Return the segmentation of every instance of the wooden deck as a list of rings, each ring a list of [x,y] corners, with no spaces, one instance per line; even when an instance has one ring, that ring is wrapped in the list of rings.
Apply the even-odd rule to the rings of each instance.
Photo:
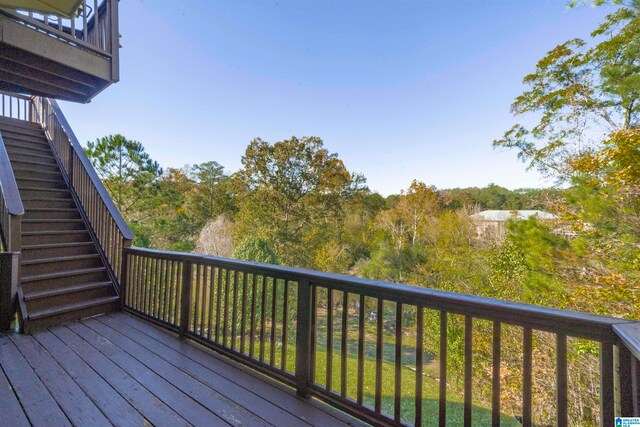
[[[131,315],[116,313],[48,329],[32,335],[11,334],[0,337],[0,426],[45,425],[101,426],[106,425],[135,426],[151,425],[164,426],[192,425],[197,426],[230,425],[259,426],[263,425],[292,426],[310,425],[319,426],[361,425],[361,423],[318,401],[295,397],[295,391],[210,351],[179,339],[175,336]]]

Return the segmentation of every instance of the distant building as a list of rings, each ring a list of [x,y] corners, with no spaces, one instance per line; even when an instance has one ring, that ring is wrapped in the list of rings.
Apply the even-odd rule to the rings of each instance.
[[[500,240],[504,239],[506,231],[505,223],[512,218],[520,220],[535,217],[541,220],[554,220],[556,216],[548,212],[537,210],[486,210],[470,216],[476,226],[478,238],[483,239]]]

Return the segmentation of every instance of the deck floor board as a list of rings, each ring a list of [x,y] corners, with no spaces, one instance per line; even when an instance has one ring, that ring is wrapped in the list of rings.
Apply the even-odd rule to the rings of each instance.
[[[0,425],[47,425],[188,426],[242,425],[247,426],[332,426],[361,425],[361,423],[316,400],[296,397],[295,391],[207,349],[185,341],[130,314],[114,313],[108,315],[51,328],[36,333],[32,336],[18,335],[0,336]]]

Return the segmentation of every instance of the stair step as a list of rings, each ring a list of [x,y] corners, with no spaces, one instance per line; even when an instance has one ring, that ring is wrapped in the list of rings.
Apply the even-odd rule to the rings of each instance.
[[[87,274],[104,271],[106,270],[105,266],[85,269],[73,270],[61,272],[51,273],[29,276],[22,276],[21,281],[26,283],[31,282],[56,278]]]
[[[90,235],[88,230],[84,229],[85,230],[66,230],[44,231],[23,232],[21,236],[23,245],[28,246],[52,244],[65,243],[70,243],[87,242],[91,241]]]
[[[35,330],[45,328],[53,325],[57,325],[113,311],[119,307],[119,297],[115,295],[68,304],[35,311],[29,312],[28,317],[30,330]]]
[[[36,131],[43,132],[40,124],[38,123],[29,121],[2,116],[0,119],[0,129],[5,130],[13,129],[23,131]]]
[[[0,119],[0,127],[8,126],[19,127],[30,129],[41,129],[41,125],[39,123],[2,116]]]
[[[25,293],[38,291],[55,289],[57,288],[85,283],[105,281],[110,280],[105,267],[93,267],[91,268],[85,268],[74,270],[70,270],[32,275],[24,275],[21,280],[22,286]]]
[[[26,137],[36,139],[47,140],[42,129],[31,129],[15,126],[8,126],[4,124],[0,124],[0,133],[2,134],[2,138],[11,139],[18,137]]]
[[[102,267],[103,265],[101,257],[95,253],[93,254],[77,254],[65,256],[59,256],[48,258],[35,258],[25,259],[21,265],[21,273],[25,276],[29,277],[34,275],[51,274],[55,273]]]
[[[53,165],[57,166],[56,160],[52,154],[42,154],[38,153],[28,153],[30,154],[22,153],[8,153],[11,162],[23,162],[36,161],[41,163],[45,163],[49,165]]]
[[[113,285],[111,281],[99,281],[97,282],[91,282],[61,287],[53,289],[24,293],[24,298],[25,302],[41,299],[47,299],[59,296],[100,289],[107,288],[112,291]]]
[[[47,232],[52,231],[81,230],[85,230],[86,228],[83,219],[22,219],[22,230],[25,232],[30,232],[43,231]]]
[[[20,165],[14,164],[12,168],[16,177],[21,176],[31,177],[32,176],[39,176],[51,178],[54,177],[60,177],[62,172],[58,169],[54,170],[36,170],[26,167],[21,167]]]
[[[99,282],[91,282],[74,285],[48,290],[44,290],[26,293],[24,295],[24,300],[28,302],[33,300],[40,299],[49,298],[62,295],[69,294],[91,290],[106,287],[112,288],[112,282],[108,281],[101,281]]]
[[[24,149],[17,148],[14,146],[6,146],[7,152],[9,157],[12,161],[17,160],[22,160],[37,159],[43,161],[47,161],[55,163],[55,159],[54,155],[50,152],[36,150],[28,148]]]
[[[57,164],[52,164],[44,162],[35,161],[19,160],[15,160],[11,162],[14,169],[25,169],[30,170],[34,172],[55,172],[60,173],[60,169],[58,168]]]
[[[14,140],[3,139],[8,152],[21,153],[25,153],[34,152],[45,155],[45,154],[52,155],[53,154],[49,146],[45,146],[44,144],[41,146],[33,144],[24,144],[20,141]]]
[[[26,260],[36,259],[48,257],[82,255],[96,254],[96,249],[94,244],[91,240],[84,242],[79,242],[67,243],[69,242],[47,244],[22,246],[22,258]]]
[[[76,208],[74,201],[71,197],[66,198],[42,197],[37,197],[29,196],[23,193],[22,198],[26,213],[31,209],[38,208],[48,208],[46,207],[55,208]]]
[[[41,132],[38,134],[17,132],[13,131],[9,131],[0,129],[0,136],[2,136],[3,140],[15,142],[21,145],[43,147],[49,148],[50,146],[48,141],[45,135]]]
[[[64,256],[58,257],[42,258],[29,260],[25,260],[20,263],[24,266],[27,265],[33,265],[38,264],[55,263],[64,262],[76,260],[100,258],[98,254],[88,254],[82,255]]]
[[[55,208],[31,207],[25,210],[25,214],[23,218],[26,220],[31,219],[81,219],[80,215],[76,208]]]
[[[69,188],[51,188],[27,187],[19,187],[19,190],[22,197],[27,198],[31,197],[40,198],[59,198],[60,196],[71,195]]]
[[[63,306],[72,303],[94,300],[106,297],[111,297],[115,295],[115,291],[111,281],[99,281],[97,282],[89,282],[66,286],[62,286],[57,288],[25,293],[24,298],[27,308],[27,313],[36,312],[54,307]]]
[[[35,187],[49,189],[54,189],[58,188],[63,189],[68,188],[66,183],[61,177],[57,179],[48,178],[30,177],[24,177],[20,176],[15,178],[18,184],[18,188],[26,187]]]

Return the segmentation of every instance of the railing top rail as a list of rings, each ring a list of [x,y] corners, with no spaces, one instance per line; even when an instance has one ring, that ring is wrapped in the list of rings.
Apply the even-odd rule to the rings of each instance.
[[[44,98],[45,102],[49,102],[53,112],[69,139],[72,146],[99,194],[110,214],[121,232],[124,239],[128,240],[132,240],[134,235],[114,203],[96,172],[69,124],[55,100]]]
[[[636,322],[634,323],[630,323],[615,325],[614,324],[613,329],[617,335],[622,341],[633,355],[640,361],[640,322]]]
[[[0,137],[0,188],[8,213],[14,216],[22,216],[24,213],[24,208],[9,158],[1,134]]]
[[[4,15],[22,23],[34,26],[66,41],[77,45],[94,53],[107,57],[112,54],[108,51],[69,34],[49,24],[47,24],[39,20],[22,14],[15,10],[0,8],[0,14]],[[91,20],[93,20],[93,16],[92,14]]]
[[[27,95],[20,94],[12,92],[4,91],[0,90],[0,95],[3,95],[11,97],[18,99],[21,99],[27,101],[31,101],[31,97]]]
[[[507,301],[400,284],[353,277],[344,275],[320,272],[310,270],[222,258],[213,256],[156,250],[143,248],[132,247],[125,249],[125,253],[171,260],[188,261],[218,266],[224,268],[233,268],[240,271],[265,275],[287,280],[302,280],[314,284],[392,301],[446,311],[451,313],[498,321],[535,329],[564,334],[575,337],[612,342],[617,338],[612,328],[614,325],[638,323],[631,320],[623,319]]]

